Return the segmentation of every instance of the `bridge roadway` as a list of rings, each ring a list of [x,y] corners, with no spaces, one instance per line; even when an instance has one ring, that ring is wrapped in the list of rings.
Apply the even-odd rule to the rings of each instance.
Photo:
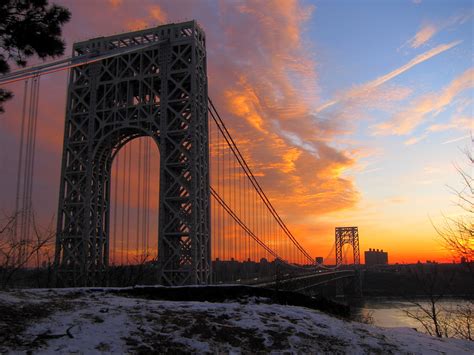
[[[303,273],[282,273],[282,275],[263,278],[256,278],[244,280],[237,280],[237,283],[261,287],[272,288],[276,286],[280,289],[289,290],[299,292],[327,283],[342,279],[350,278],[355,276],[355,270],[312,270],[311,272]]]

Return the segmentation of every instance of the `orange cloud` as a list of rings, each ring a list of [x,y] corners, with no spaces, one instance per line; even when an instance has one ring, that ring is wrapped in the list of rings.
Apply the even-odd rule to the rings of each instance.
[[[430,24],[426,25],[418,32],[416,34],[413,38],[408,41],[409,45],[413,48],[417,48],[424,44],[431,39],[438,30],[434,25]]]
[[[311,113],[313,103],[317,98],[318,91],[314,84],[318,81],[314,57],[303,44],[301,33],[304,22],[312,12],[313,8],[303,8],[295,1],[274,1],[270,9],[266,1],[249,1],[238,4],[222,3],[220,22],[226,24],[220,38],[218,56],[212,56],[213,50],[209,51],[209,62],[210,92],[243,152],[255,172],[259,172],[259,180],[279,211],[294,220],[300,220],[306,213],[317,214],[353,206],[358,197],[353,181],[342,176],[343,172],[355,162],[347,154],[326,144],[342,130],[334,122],[316,120]],[[213,38],[212,32],[207,34],[210,44]]]
[[[427,134],[423,134],[420,136],[410,138],[403,143],[406,145],[413,145],[418,143],[423,140],[427,137]]]
[[[131,31],[143,29],[147,27],[148,27],[148,22],[142,19],[135,19],[129,21],[125,24],[127,29]]]
[[[158,21],[162,24],[167,22],[167,15],[159,5],[154,5],[149,8],[150,16],[154,19]]]
[[[247,86],[242,90],[227,90],[224,94],[227,100],[227,106],[229,111],[235,115],[245,118],[252,126],[263,133],[268,133],[264,128],[264,120],[261,114],[257,111],[258,105],[259,107],[258,98],[254,91],[251,87]]]
[[[108,0],[108,1],[111,5],[113,8],[117,8],[118,7],[122,4],[123,0]]]
[[[302,153],[302,151],[296,148],[293,148],[287,151],[283,156],[284,165],[281,170],[285,173],[290,173],[294,172],[296,168],[295,164],[298,159]]]
[[[443,22],[435,24],[433,23],[428,23],[422,26],[422,27],[412,38],[408,40],[406,44],[413,48],[417,48],[422,46],[426,44],[433,36],[439,32],[444,29],[463,24],[469,20],[473,15],[472,11],[468,11],[467,13],[459,15],[452,16]]]

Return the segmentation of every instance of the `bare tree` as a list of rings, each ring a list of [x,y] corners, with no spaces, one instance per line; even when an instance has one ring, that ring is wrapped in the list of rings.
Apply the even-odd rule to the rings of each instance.
[[[474,182],[472,172],[474,161],[473,152],[469,149],[465,149],[463,152],[466,157],[470,169],[463,168],[456,163],[455,167],[459,174],[461,182],[461,187],[457,188],[449,186],[449,190],[453,193],[456,199],[455,203],[459,206],[463,214],[455,218],[445,217],[443,225],[438,226],[434,226],[445,248],[457,259],[464,260],[469,267],[474,278],[474,273],[471,265],[474,260]],[[472,136],[471,141],[474,145],[474,139]]]
[[[449,334],[450,336],[469,340],[474,341],[474,306],[472,302],[465,302],[467,304],[459,305],[454,309],[444,311],[451,315],[451,320],[448,324]]]
[[[41,261],[50,260],[50,254],[55,235],[52,228],[52,220],[46,228],[41,228],[37,223],[34,213],[31,214],[32,221],[32,234],[26,239],[18,239],[14,232],[15,227],[21,214],[22,213],[18,211],[10,215],[5,216],[0,222],[0,288],[7,288],[12,282],[15,275],[28,266],[35,266],[39,270]]]
[[[443,296],[445,287],[440,288],[440,284],[447,281],[440,278],[439,271],[435,264],[430,273],[424,273],[423,278],[419,273],[415,274],[418,283],[428,298],[427,302],[410,301],[417,308],[413,311],[405,310],[407,316],[418,321],[429,334],[439,337],[455,337],[473,340],[474,324],[474,304],[469,300],[453,309],[440,306],[439,302]],[[433,224],[444,246],[452,255],[456,259],[464,261],[469,268],[471,276],[474,276],[473,264],[474,260],[474,180],[471,172],[474,161],[474,157],[470,149],[465,149],[463,152],[471,169],[466,169],[455,163],[456,169],[461,179],[461,184],[460,188],[448,186],[449,190],[453,193],[456,199],[455,203],[461,209],[462,214],[456,217],[444,217],[444,224],[437,226]],[[470,141],[474,143],[472,136]]]
[[[454,277],[454,272],[447,275],[440,274],[438,264],[423,265],[419,264],[413,271],[414,276],[424,298],[424,301],[414,300],[408,300],[414,306],[416,310],[404,309],[405,314],[409,317],[419,322],[428,334],[439,337],[447,337],[446,324],[447,320],[443,313],[443,309],[439,304],[444,297],[452,282]]]

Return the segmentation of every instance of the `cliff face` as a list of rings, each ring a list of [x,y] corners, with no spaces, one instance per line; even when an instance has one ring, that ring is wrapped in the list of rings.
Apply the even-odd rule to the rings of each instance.
[[[354,354],[377,353],[405,353],[420,354],[431,353],[474,354],[474,342],[451,339],[438,339],[417,332],[411,329],[385,329],[341,319],[308,308],[276,304],[263,297],[249,297],[223,302],[166,301],[131,297],[107,290],[77,289],[56,290],[25,290],[0,293],[0,352],[27,351],[96,353],[101,352],[123,353],[128,352],[186,352],[201,353],[258,352],[347,353]]]

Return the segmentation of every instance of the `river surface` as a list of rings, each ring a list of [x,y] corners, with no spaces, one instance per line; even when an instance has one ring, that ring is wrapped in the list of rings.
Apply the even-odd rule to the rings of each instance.
[[[387,299],[369,299],[362,302],[364,303],[353,308],[354,314],[364,316],[371,315],[374,325],[385,327],[406,327],[415,328],[419,331],[425,331],[422,325],[417,321],[407,316],[404,310],[415,311],[419,309],[407,300]],[[437,302],[437,307],[441,307],[438,309],[450,310],[454,310],[459,306],[466,305],[469,301],[458,299],[449,299]],[[416,300],[425,306],[429,306],[428,302],[420,300]]]

